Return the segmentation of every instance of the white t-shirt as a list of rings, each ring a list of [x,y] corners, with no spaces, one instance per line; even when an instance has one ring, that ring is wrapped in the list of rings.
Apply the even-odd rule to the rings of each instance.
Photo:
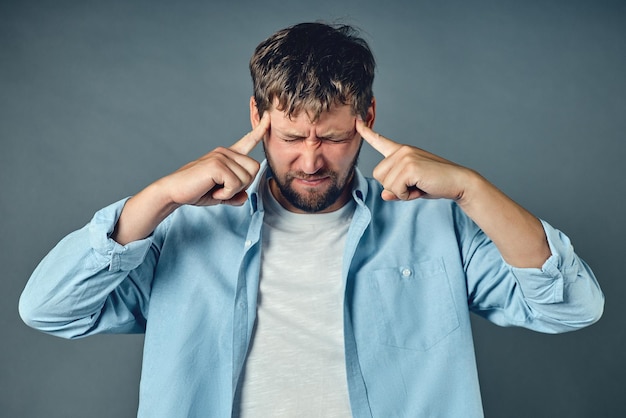
[[[266,186],[263,196],[266,210],[263,229],[262,259],[256,325],[244,372],[240,395],[240,417],[248,418],[281,417],[351,417],[345,365],[343,327],[343,309],[344,287],[341,276],[345,239],[354,209],[354,200],[335,212],[324,214],[298,214],[287,211],[273,197]]]

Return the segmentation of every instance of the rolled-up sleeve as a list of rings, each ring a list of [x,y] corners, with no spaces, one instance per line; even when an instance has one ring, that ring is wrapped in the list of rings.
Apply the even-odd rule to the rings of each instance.
[[[540,268],[519,268],[508,265],[501,257],[494,244],[480,231],[472,240],[470,261],[467,268],[469,301],[472,311],[501,326],[519,326],[547,333],[555,333],[571,331],[585,327],[599,320],[602,315],[604,307],[604,296],[591,269],[576,253],[568,237],[544,221],[541,221],[551,250],[551,255]]]
[[[153,236],[122,246],[110,238],[126,200],[126,198],[97,212],[86,226],[68,235],[55,246],[36,268],[25,287],[19,302],[19,313],[26,324],[36,329],[66,338],[74,338],[102,332],[143,332],[151,278],[157,252],[153,251],[154,241]]]
[[[510,267],[525,298],[533,308],[537,316],[547,327],[544,331],[566,331],[568,327],[572,330],[589,325],[599,320],[602,315],[604,307],[604,297],[595,276],[589,266],[580,258],[576,254],[572,244],[567,236],[544,221],[542,223],[552,254],[540,269],[527,269]]]
[[[87,226],[90,245],[93,250],[93,254],[96,259],[96,263],[105,266],[109,266],[109,270],[113,272],[122,271],[129,271],[134,269],[142,263],[151,244],[151,237],[141,240],[132,242],[123,246],[110,238],[119,217],[122,209],[127,199],[109,206],[96,213],[91,221]]]

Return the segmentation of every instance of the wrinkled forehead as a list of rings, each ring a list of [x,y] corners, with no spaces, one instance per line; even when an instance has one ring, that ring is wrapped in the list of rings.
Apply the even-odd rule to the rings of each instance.
[[[281,113],[283,118],[295,121],[298,120],[305,120],[310,123],[315,124],[325,123],[324,121],[344,119],[353,119],[356,115],[353,106],[336,101],[329,105],[316,101],[311,102],[302,100],[289,106],[289,103],[281,103],[278,98],[273,98],[271,107],[267,110],[273,110],[276,114]]]
[[[355,104],[350,101],[344,102],[338,98],[326,97],[322,99],[314,97],[295,98],[286,94],[279,96],[273,96],[271,102],[271,107],[284,113],[289,117],[294,118],[305,114],[312,122],[316,122],[324,114],[330,114],[334,113],[339,109],[344,108],[349,111],[352,115],[355,115]]]
[[[273,104],[269,110],[272,112],[272,119],[278,117],[295,122],[304,122],[319,125],[326,124],[332,122],[338,123],[342,122],[355,123],[356,115],[350,105],[338,103],[334,104],[327,109],[323,109],[318,115],[316,112],[318,108],[312,108],[308,106],[300,108],[291,113],[275,100]]]
[[[344,137],[353,136],[356,131],[356,117],[352,111],[351,107],[347,105],[333,106],[330,110],[322,112],[316,119],[304,110],[294,115],[290,115],[285,111],[275,108],[270,109],[271,115],[271,129],[279,133],[295,137],[308,137],[313,133],[319,137]]]

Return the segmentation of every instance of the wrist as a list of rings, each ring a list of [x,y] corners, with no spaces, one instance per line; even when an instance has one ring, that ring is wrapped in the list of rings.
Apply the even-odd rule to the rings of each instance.
[[[167,186],[167,182],[165,178],[156,181],[148,186],[138,194],[134,198],[140,198],[145,201],[145,205],[148,206],[157,213],[159,217],[163,219],[180,207],[182,204],[176,202],[169,190]]]
[[[127,201],[117,222],[111,238],[120,244],[125,245],[130,242],[145,238],[150,235],[159,224],[177,208],[181,206],[172,201],[167,194],[163,190],[159,182],[155,182],[144,189]]]
[[[487,191],[494,186],[490,183],[481,175],[477,172],[468,168],[464,168],[462,184],[463,184],[462,190],[454,201],[464,210],[468,209],[483,197]]]

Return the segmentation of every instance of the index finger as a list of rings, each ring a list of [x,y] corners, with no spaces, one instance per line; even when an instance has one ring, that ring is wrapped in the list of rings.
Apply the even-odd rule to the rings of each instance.
[[[259,123],[253,130],[249,132],[245,135],[238,141],[229,148],[238,153],[246,155],[254,149],[258,143],[262,140],[270,125],[270,118],[269,113],[270,112],[266,111],[261,118]]]
[[[374,149],[380,153],[385,157],[390,155],[400,148],[401,145],[375,132],[366,125],[362,119],[357,118],[356,124],[356,128],[357,132],[361,135],[363,139],[371,145]]]

